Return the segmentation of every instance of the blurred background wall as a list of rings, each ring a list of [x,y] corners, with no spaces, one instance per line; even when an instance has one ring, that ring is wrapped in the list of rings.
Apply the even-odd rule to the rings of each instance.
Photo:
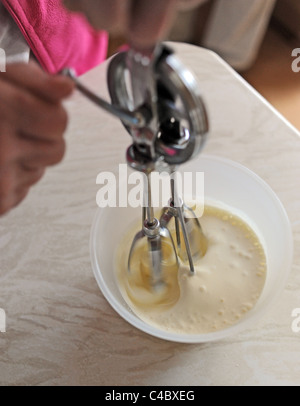
[[[174,41],[185,42],[212,49],[219,54],[255,88],[288,120],[300,130],[300,73],[293,72],[292,67],[293,58],[292,51],[296,48],[300,48],[300,0],[203,0],[203,4],[196,9],[179,13],[168,39]],[[109,54],[113,54],[124,42],[123,38],[111,38]]]

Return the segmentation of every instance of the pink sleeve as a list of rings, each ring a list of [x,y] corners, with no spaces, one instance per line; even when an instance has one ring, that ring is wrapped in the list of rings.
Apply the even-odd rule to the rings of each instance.
[[[2,0],[2,2],[16,22],[34,54],[44,69],[50,73],[56,73],[67,67],[73,68],[80,75],[96,66],[100,63],[105,60],[107,54],[108,40],[108,36],[106,32],[102,31],[95,31],[80,14],[73,14],[68,12],[62,5],[60,0]]]

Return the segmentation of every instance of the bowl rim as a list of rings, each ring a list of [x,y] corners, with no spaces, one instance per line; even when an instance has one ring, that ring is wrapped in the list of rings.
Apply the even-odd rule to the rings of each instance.
[[[269,185],[253,171],[239,163],[230,159],[212,155],[204,154],[197,159],[217,162],[227,165],[245,173],[253,179],[263,187],[272,199],[281,213],[281,218],[286,229],[287,245],[287,251],[285,257],[286,268],[282,280],[282,284],[281,288],[277,290],[269,301],[260,309],[255,312],[250,311],[247,316],[242,318],[238,323],[221,330],[215,332],[198,334],[184,334],[165,331],[153,326],[150,326],[133,313],[124,299],[125,307],[118,302],[107,286],[101,272],[97,257],[95,244],[97,239],[96,237],[99,224],[105,213],[105,208],[98,208],[94,216],[90,234],[90,256],[93,272],[99,288],[105,298],[110,305],[123,319],[136,328],[154,337],[173,342],[189,344],[193,344],[211,342],[220,340],[249,329],[262,315],[266,313],[271,306],[278,298],[281,294],[285,286],[290,273],[293,261],[294,242],[291,224],[285,208],[277,195]]]

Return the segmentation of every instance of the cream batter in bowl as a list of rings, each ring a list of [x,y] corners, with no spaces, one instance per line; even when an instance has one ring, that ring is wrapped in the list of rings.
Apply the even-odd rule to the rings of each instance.
[[[201,156],[200,158],[184,166],[181,171],[204,172],[205,180],[205,195],[207,202],[227,210],[239,218],[248,225],[258,238],[265,258],[259,258],[258,268],[255,273],[257,280],[262,282],[259,297],[252,301],[246,297],[239,312],[229,302],[230,295],[222,294],[222,285],[221,280],[217,283],[198,281],[192,282],[193,286],[199,284],[200,293],[205,298],[205,290],[209,290],[218,303],[218,318],[209,317],[201,332],[193,328],[194,324],[195,312],[181,315],[185,321],[181,329],[177,327],[166,329],[164,323],[160,325],[139,315],[120,291],[120,282],[114,273],[115,259],[120,245],[124,236],[140,218],[140,210],[131,208],[107,208],[98,210],[93,224],[91,236],[91,255],[94,273],[100,289],[113,308],[127,321],[144,332],[166,340],[188,343],[197,343],[217,340],[237,333],[247,328],[260,317],[274,301],[283,288],[291,266],[292,260],[293,242],[290,224],[286,213],[279,199],[265,182],[246,168],[234,162],[210,156]],[[181,289],[189,289],[188,285],[195,276],[187,277],[187,273],[181,272],[180,277]],[[236,288],[237,295],[244,295],[239,286],[238,279],[234,278],[231,282]],[[246,262],[249,254],[246,249],[241,254]],[[233,252],[236,248],[233,241],[231,244]],[[212,312],[216,317],[216,308]],[[176,316],[176,306],[173,310]]]

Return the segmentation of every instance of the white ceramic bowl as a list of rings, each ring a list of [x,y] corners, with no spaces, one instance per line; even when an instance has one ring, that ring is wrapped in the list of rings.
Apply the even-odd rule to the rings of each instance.
[[[133,223],[141,218],[141,209],[125,208],[110,208],[98,209],[92,226],[90,247],[93,270],[98,284],[104,296],[117,313],[135,327],[151,335],[170,341],[188,343],[198,343],[218,340],[235,334],[250,327],[278,297],[284,286],[292,264],[293,250],[293,239],[290,223],[285,210],[279,199],[267,184],[253,172],[237,163],[225,159],[202,155],[199,159],[195,160],[184,166],[183,171],[204,172],[205,180],[205,196],[212,200],[221,202],[232,209],[249,223],[259,236],[264,247],[267,259],[267,276],[265,286],[258,302],[238,323],[223,330],[210,333],[193,335],[170,333],[148,325],[133,313],[123,298],[116,283],[114,268],[114,259],[115,251],[125,232],[130,229]]]

